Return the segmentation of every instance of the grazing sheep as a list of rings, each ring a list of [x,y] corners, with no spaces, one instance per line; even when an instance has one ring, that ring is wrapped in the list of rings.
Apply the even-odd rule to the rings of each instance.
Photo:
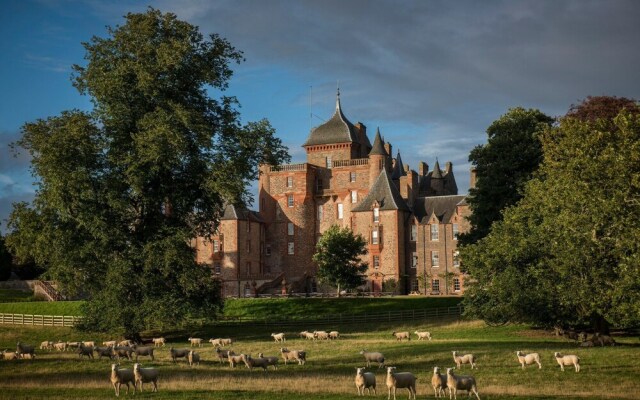
[[[378,368],[384,368],[384,364],[385,358],[383,354],[379,352],[368,352],[365,350],[363,350],[359,353],[364,356],[367,363],[367,367],[371,367],[371,362],[376,362],[379,364]]]
[[[119,359],[122,358],[126,358],[127,360],[131,360],[132,358],[132,354],[134,351],[131,347],[127,346],[117,346],[113,348],[115,356]]]
[[[200,355],[192,350],[190,350],[188,354],[188,361],[190,366],[194,366],[192,365],[195,364],[199,365],[200,363]]]
[[[286,340],[285,335],[284,333],[280,333],[276,334],[277,333],[272,333],[271,335],[274,339],[275,342],[285,342]]]
[[[58,343],[54,343],[53,348],[57,351],[66,351],[67,347],[67,343],[65,342],[56,342]]]
[[[426,331],[415,331],[416,336],[417,334],[418,340],[422,340],[427,339],[430,341],[432,340],[430,332]]]
[[[82,342],[66,342],[67,348],[72,349],[76,348],[76,349],[80,347],[81,343]]]
[[[304,332],[300,332],[300,336],[305,339],[310,340],[315,340],[316,338],[316,337],[313,332],[303,331]]]
[[[598,333],[595,333],[590,340],[594,345],[599,345],[603,347],[607,345],[615,346],[615,341],[611,336],[607,335],[602,335]]]
[[[149,356],[153,362],[155,360],[154,355],[154,347],[147,346],[143,347],[138,347],[137,345],[133,347],[133,353],[135,353],[135,360],[137,363],[139,355],[140,356]]]
[[[235,368],[235,367],[238,363],[243,362],[243,359],[241,355],[235,355],[231,354],[227,356],[227,358],[228,360],[231,368]],[[222,358],[221,361],[222,363]]]
[[[334,340],[339,338],[340,335],[338,331],[330,331],[329,334],[329,338]]]
[[[136,344],[131,340],[127,339],[124,340],[117,343],[118,346],[127,346],[132,347]]]
[[[222,346],[220,337],[215,339],[211,338],[209,341],[215,349],[216,348]]]
[[[286,348],[281,348],[280,351],[286,366],[289,360],[293,360],[297,361],[299,365],[304,365],[306,362],[306,352],[303,350],[289,350]]]
[[[453,357],[454,361],[456,364],[457,368],[460,368],[462,364],[470,364],[472,369],[476,368],[475,358],[473,354],[467,354],[462,356],[458,356],[458,352],[457,351],[453,351]]]
[[[104,355],[110,359],[114,358],[115,354],[112,347],[94,347],[94,352],[98,355],[100,360]]]
[[[117,364],[111,364],[111,374],[110,379],[114,388],[116,397],[118,397],[120,392],[120,388],[122,384],[126,384],[127,388],[127,396],[129,393],[129,383],[133,384],[135,390],[135,378],[133,370],[127,369],[119,369]]]
[[[221,346],[223,347],[229,345],[230,345],[235,342],[234,341],[232,338],[221,338],[220,341]]]
[[[580,343],[580,347],[594,347],[594,342],[590,340],[587,340]]]
[[[93,347],[87,347],[82,344],[80,344],[80,346],[77,351],[78,354],[81,359],[82,356],[86,356],[89,358],[94,359],[93,352]]]
[[[217,354],[220,362],[221,363],[231,355],[235,355],[236,354],[232,351],[234,350],[222,350],[219,348],[217,348],[216,351]]]
[[[393,336],[395,337],[397,341],[400,341],[404,339],[411,340],[409,332],[405,332],[407,331],[403,332],[393,332],[392,335]]]
[[[319,340],[329,340],[329,334],[325,331],[314,331],[314,337],[318,339]]]
[[[110,347],[115,347],[117,343],[117,341],[113,340],[111,341],[106,341],[102,342],[103,346]]]
[[[171,358],[174,363],[176,363],[177,358],[187,358],[189,354],[190,350],[188,349],[175,349],[172,347],[170,347],[170,352]]]
[[[564,371],[564,366],[568,366],[572,365],[575,367],[575,371],[578,372],[580,371],[579,357],[575,355],[563,355],[559,352],[555,352],[553,356],[557,359],[556,360],[560,366],[562,371]]]
[[[2,358],[6,360],[16,360],[19,358],[19,354],[16,352],[8,352],[6,349],[2,351]]]
[[[35,347],[18,342],[16,348],[16,353],[18,353],[20,357],[24,354],[31,354],[33,359],[34,357],[35,359]]]
[[[50,341],[45,341],[40,344],[40,350],[41,350],[45,349],[50,350],[53,348],[54,342]]]
[[[391,394],[393,390],[393,399],[396,400],[396,390],[399,388],[406,388],[409,392],[409,399],[411,400],[413,395],[413,400],[415,400],[416,396],[416,379],[415,375],[409,372],[396,372],[396,367],[388,367],[387,370],[386,383],[388,390],[388,400],[390,400]]]
[[[153,338],[152,341],[155,347],[165,346],[166,345],[166,341],[164,337],[159,337],[161,338]]]
[[[140,392],[143,392],[143,383],[148,382],[152,382],[154,386],[153,392],[158,392],[157,386],[158,376],[159,374],[157,369],[153,368],[141,368],[141,364],[135,363],[133,368],[135,380],[134,389],[134,395],[135,393],[135,389],[138,384],[140,388]]]
[[[190,343],[191,347],[196,346],[201,347],[203,339],[199,338],[191,338],[191,336],[188,340]]]
[[[247,368],[251,370],[255,367],[258,367],[263,368],[264,371],[267,371],[267,359],[261,358],[255,358],[255,359],[248,355],[242,354],[241,355],[241,356]]]
[[[22,359],[32,360],[35,359],[35,355],[33,354],[26,353],[24,354],[19,354],[19,357]]]
[[[355,384],[358,392],[359,397],[364,395],[364,390],[367,389],[367,392],[370,396],[372,388],[375,396],[376,394],[376,381],[375,374],[371,372],[364,372],[365,368],[356,368]]]
[[[534,353],[526,354],[521,351],[517,351],[516,353],[518,360],[522,367],[522,369],[525,369],[525,365],[530,365],[534,363],[534,362],[538,364],[540,370],[542,367],[539,355],[538,353]]]
[[[81,343],[86,347],[96,347],[95,341],[82,341]]]
[[[264,357],[263,353],[259,353],[258,356],[258,358],[267,360],[266,363],[267,366],[271,365],[274,366],[274,369],[278,370],[277,364],[279,360],[277,357],[271,356]]]
[[[432,386],[434,390],[435,397],[443,397],[444,395],[445,388],[447,388],[447,379],[446,375],[440,374],[440,368],[436,366],[434,369],[433,375],[431,381]]]
[[[457,399],[457,390],[466,390],[469,397],[471,396],[471,393],[475,394],[478,400],[480,399],[477,389],[476,381],[473,376],[456,376],[453,372],[454,368],[447,368],[447,386],[449,390],[449,397],[453,393],[455,399]]]

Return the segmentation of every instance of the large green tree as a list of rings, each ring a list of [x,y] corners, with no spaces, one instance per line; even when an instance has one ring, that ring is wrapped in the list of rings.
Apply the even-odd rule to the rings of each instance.
[[[361,235],[356,235],[347,227],[341,228],[335,224],[325,231],[316,246],[316,252],[313,257],[313,261],[317,263],[318,269],[316,276],[319,282],[329,284],[337,288],[337,293],[339,297],[342,289],[353,289],[363,284],[365,280],[363,275],[368,268],[368,264],[362,262],[360,256],[367,254],[366,241]]]
[[[552,118],[535,109],[526,109],[519,107],[511,109],[487,128],[487,144],[476,146],[470,153],[469,160],[476,169],[476,187],[470,189],[470,194],[467,200],[472,213],[469,217],[471,228],[469,232],[460,236],[461,244],[474,243],[488,234],[493,223],[502,219],[502,210],[515,204],[522,196],[522,190],[527,181],[531,179],[542,159],[542,151],[539,134],[554,122]]]
[[[235,98],[222,95],[232,74],[231,64],[242,61],[242,54],[217,34],[205,38],[195,26],[177,19],[175,15],[150,8],[146,13],[126,14],[124,25],[108,29],[107,38],[95,37],[85,44],[87,64],[74,66],[73,85],[82,93],[90,96],[94,106],[93,112],[67,111],[58,116],[25,124],[19,144],[32,155],[32,172],[39,182],[33,205],[17,204],[10,218],[8,244],[20,259],[34,258],[68,294],[85,293],[89,298],[85,311],[86,327],[134,336],[153,324],[175,325],[192,316],[214,316],[221,304],[218,287],[209,270],[196,263],[190,239],[214,232],[225,201],[241,204],[251,201],[246,184],[257,177],[259,163],[278,164],[288,159],[287,152],[266,120],[241,126]]]
[[[620,105],[617,114],[605,113],[609,118],[584,118],[575,115],[577,105],[561,120],[559,126],[546,129],[541,138],[544,160],[535,178],[526,185],[523,198],[517,205],[506,210],[503,221],[495,223],[490,234],[476,244],[464,247],[461,252],[464,268],[474,277],[465,299],[469,312],[493,322],[522,321],[548,325],[572,326],[590,324],[599,332],[607,332],[610,323],[629,326],[640,323],[640,249],[636,240],[640,232],[640,111],[633,101],[630,106]],[[592,97],[581,104],[591,110],[595,107]]]
[[[12,257],[5,245],[5,240],[0,234],[0,281],[8,280],[11,275],[12,265]]]

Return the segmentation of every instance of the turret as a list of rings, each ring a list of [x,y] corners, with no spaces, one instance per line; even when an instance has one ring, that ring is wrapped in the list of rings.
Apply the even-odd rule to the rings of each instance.
[[[387,154],[384,148],[384,144],[382,139],[380,135],[379,129],[377,129],[372,148],[368,155],[369,159],[369,167],[370,171],[369,182],[374,182],[379,175],[380,175],[380,171],[384,168],[385,164],[385,159],[387,158]]]
[[[438,160],[436,159],[435,165],[431,175],[431,187],[435,192],[436,195],[441,195],[444,189],[444,181],[442,173],[440,169]]]

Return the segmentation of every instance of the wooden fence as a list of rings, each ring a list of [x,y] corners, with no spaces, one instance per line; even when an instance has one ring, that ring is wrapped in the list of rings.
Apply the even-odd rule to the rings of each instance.
[[[18,314],[14,314],[0,313],[0,324],[24,325],[43,326],[54,326],[71,327],[81,321],[83,317],[77,316],[64,316],[42,315]]]

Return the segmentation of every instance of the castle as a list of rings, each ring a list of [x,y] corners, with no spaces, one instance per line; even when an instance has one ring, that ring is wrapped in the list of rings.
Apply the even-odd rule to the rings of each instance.
[[[312,261],[316,243],[324,231],[334,224],[350,228],[367,239],[368,254],[364,257],[368,264],[366,291],[375,292],[392,291],[403,294],[456,295],[463,293],[465,276],[460,272],[457,248],[457,235],[469,229],[465,216],[470,213],[463,194],[459,196],[451,162],[442,171],[437,160],[431,172],[426,163],[420,162],[416,172],[403,163],[399,151],[393,159],[391,143],[384,141],[377,129],[372,144],[367,135],[366,126],[361,123],[352,124],[343,113],[338,92],[335,112],[329,120],[312,130],[302,147],[306,150],[307,162],[280,166],[261,165],[259,179],[258,212],[230,205],[225,209],[216,234],[208,239],[198,238],[193,240],[197,261],[210,266],[213,272],[222,282],[225,296],[249,297],[264,293],[317,292],[317,283],[314,277],[316,267]]]

